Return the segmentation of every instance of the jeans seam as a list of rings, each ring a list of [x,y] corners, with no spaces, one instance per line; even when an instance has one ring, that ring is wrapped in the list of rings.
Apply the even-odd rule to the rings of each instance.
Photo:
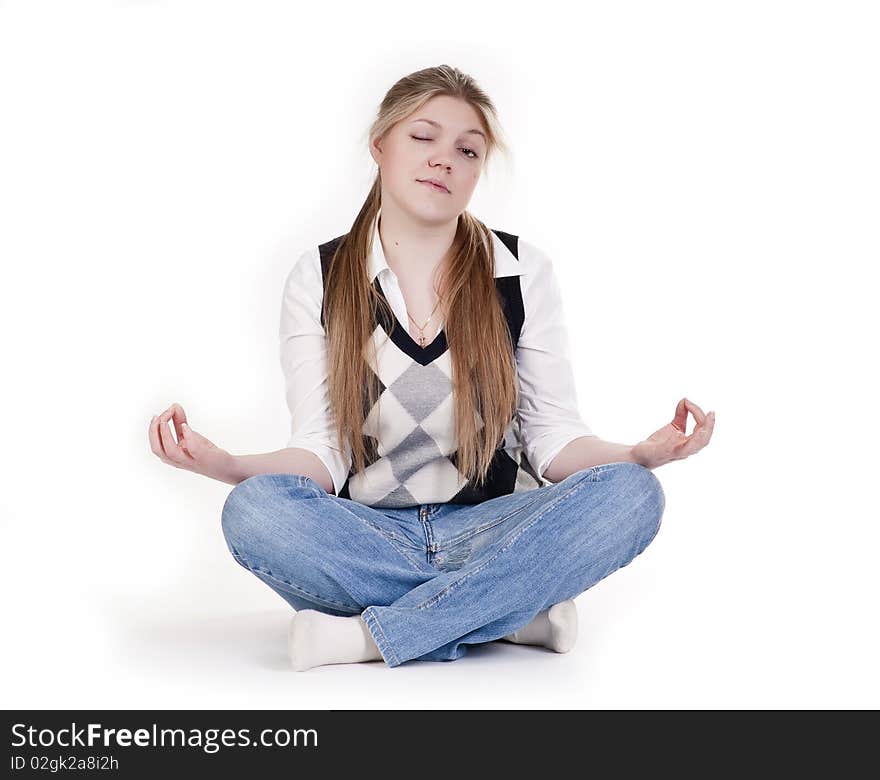
[[[419,571],[424,571],[421,563],[399,547],[395,540],[390,537],[381,529],[365,521],[367,525],[378,533],[403,557]]]
[[[345,511],[364,525],[379,535],[387,542],[404,558],[419,571],[423,571],[421,564],[415,557],[411,557],[407,549],[418,551],[417,547],[404,544],[404,540],[390,534],[380,527],[361,517],[355,513],[346,509]]]
[[[413,549],[418,549],[414,546],[412,546],[409,540],[392,532],[382,528],[365,519],[355,515],[367,525],[387,538],[405,546],[409,545],[413,547]]]
[[[338,602],[310,592],[296,584],[273,575],[270,571],[251,566],[238,554],[233,551],[233,555],[240,565],[252,572],[256,574],[258,572],[265,575],[276,582],[289,586],[295,590],[305,598],[318,602],[332,608],[339,608],[345,610],[352,610],[357,614],[362,609],[358,606],[352,606]]]
[[[361,613],[361,617],[367,622],[368,626],[376,629],[374,633],[378,634],[378,640],[377,645],[382,655],[386,657],[390,656],[392,660],[392,665],[400,665],[399,659],[390,644],[382,626],[373,612],[371,607],[369,607]]]
[[[411,556],[401,548],[408,540],[403,539],[395,536],[349,509],[340,502],[333,502],[347,514],[381,536],[386,541],[404,558],[419,571],[424,571],[421,562]],[[331,496],[325,492],[323,493],[330,498],[339,498],[336,496]],[[418,550],[418,548],[413,546],[412,550]],[[308,476],[303,479],[312,480]]]
[[[648,542],[645,546],[646,548],[651,545],[659,533],[660,529],[663,524],[663,516],[665,508],[665,496],[662,500],[660,514],[660,518],[654,531]]]
[[[547,506],[518,531],[515,536],[493,555],[477,567],[471,570],[447,585],[440,591],[425,601],[415,606],[416,609],[422,610],[434,605],[443,599],[446,595],[473,575],[479,572],[487,566],[510,547],[524,532],[534,526],[539,519],[554,508],[563,500],[580,488],[585,482],[593,481],[587,477],[593,472],[591,469],[567,491],[555,501]]]
[[[447,540],[445,544],[450,545],[454,545],[477,534],[489,529],[500,523],[509,519],[518,513],[528,508],[533,505],[539,500],[540,496],[536,496],[526,503],[500,518],[487,523],[474,529],[470,529],[457,536]],[[592,467],[586,470],[585,480],[593,482],[600,481],[596,475],[598,467]]]
[[[487,530],[509,519],[518,513],[528,508],[533,505],[539,500],[540,496],[535,496],[531,500],[503,516],[486,523],[478,527],[464,532],[452,538],[448,539],[445,543],[447,545],[454,545],[477,534]]]
[[[347,513],[379,533],[387,539],[395,541],[406,546],[409,541],[404,537],[382,528],[363,518],[348,509],[343,505],[337,502],[337,505],[344,509]],[[305,475],[292,474],[300,487],[311,487],[315,492],[315,498],[339,498],[339,496],[327,493],[314,479]]]

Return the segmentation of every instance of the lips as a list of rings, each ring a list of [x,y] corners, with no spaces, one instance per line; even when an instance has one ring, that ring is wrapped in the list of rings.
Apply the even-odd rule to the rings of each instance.
[[[424,183],[432,187],[437,190],[442,192],[449,193],[448,189],[443,183],[436,179],[420,179],[419,182]]]

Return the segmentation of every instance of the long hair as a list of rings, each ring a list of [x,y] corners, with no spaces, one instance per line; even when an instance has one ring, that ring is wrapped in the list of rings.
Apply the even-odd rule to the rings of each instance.
[[[489,228],[466,210],[459,217],[451,249],[451,260],[439,282],[446,338],[451,357],[458,472],[466,479],[483,484],[494,454],[515,412],[517,397],[515,354],[494,279],[494,246]],[[349,232],[340,242],[329,265],[324,294],[325,331],[328,339],[328,380],[331,410],[338,430],[338,446],[343,452],[346,438],[351,445],[352,463],[359,473],[366,467],[368,445],[362,433],[366,417],[378,398],[377,378],[368,364],[365,350],[371,343],[378,307],[382,307],[393,327],[399,327],[387,301],[374,288],[368,277],[367,262],[373,237],[374,224],[381,205],[381,178],[378,169],[374,182]],[[483,168],[496,150],[507,152],[492,101],[472,78],[448,64],[416,71],[400,79],[387,91],[368,133],[371,144],[437,94],[465,99],[478,113],[488,142]]]

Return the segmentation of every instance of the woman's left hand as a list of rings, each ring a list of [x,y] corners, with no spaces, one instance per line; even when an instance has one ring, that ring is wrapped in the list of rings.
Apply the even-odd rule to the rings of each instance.
[[[637,462],[650,469],[675,460],[683,459],[699,451],[709,443],[714,428],[715,416],[714,411],[706,414],[695,404],[683,397],[678,403],[673,421],[654,433],[647,439],[634,446],[632,452]],[[689,410],[694,417],[696,424],[690,436],[686,436],[687,415]]]

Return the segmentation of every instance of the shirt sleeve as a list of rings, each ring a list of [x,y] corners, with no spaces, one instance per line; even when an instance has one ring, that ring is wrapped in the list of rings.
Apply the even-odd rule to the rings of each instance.
[[[302,448],[315,454],[329,470],[337,496],[345,481],[351,467],[351,449],[347,442],[343,452],[337,446],[337,431],[330,408],[327,369],[327,345],[325,332],[320,320],[323,290],[319,249],[317,247],[302,254],[288,275],[284,285],[280,321],[280,358],[285,381],[287,404],[291,419],[290,435],[286,447]]]
[[[575,382],[570,357],[570,346],[561,291],[550,258],[534,245],[519,239],[518,246],[521,262],[525,262],[524,273],[520,276],[525,316],[516,352],[519,395],[517,410],[524,452],[540,479],[555,456],[571,441],[582,436],[596,436],[580,416]]]

